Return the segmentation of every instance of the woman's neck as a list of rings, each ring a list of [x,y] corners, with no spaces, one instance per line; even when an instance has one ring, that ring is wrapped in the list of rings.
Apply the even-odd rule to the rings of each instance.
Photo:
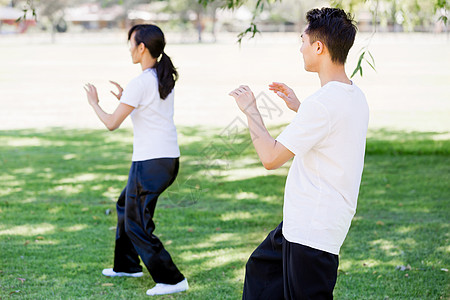
[[[147,69],[152,68],[156,65],[157,60],[154,58],[149,54],[148,55],[144,55],[141,60],[140,64],[143,71]]]

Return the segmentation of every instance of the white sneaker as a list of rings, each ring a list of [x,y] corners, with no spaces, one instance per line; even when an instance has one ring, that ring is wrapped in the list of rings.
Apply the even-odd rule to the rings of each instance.
[[[111,277],[124,277],[122,276],[131,277],[141,277],[143,276],[143,272],[130,273],[120,272],[115,272],[112,267],[107,269],[104,269],[102,272],[103,275]]]
[[[150,296],[157,295],[162,295],[167,294],[176,293],[188,290],[189,288],[188,283],[186,277],[185,279],[176,284],[173,285],[169,284],[158,283],[151,289],[147,290],[146,294]]]

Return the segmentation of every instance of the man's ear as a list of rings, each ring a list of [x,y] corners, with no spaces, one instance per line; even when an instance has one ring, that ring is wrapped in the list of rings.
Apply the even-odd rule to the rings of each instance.
[[[316,50],[316,54],[320,55],[321,54],[323,53],[324,49],[324,44],[320,41],[316,41],[315,44]]]

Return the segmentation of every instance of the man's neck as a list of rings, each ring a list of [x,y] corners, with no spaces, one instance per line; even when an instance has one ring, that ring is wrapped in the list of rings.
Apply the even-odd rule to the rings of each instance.
[[[343,64],[338,64],[330,62],[332,61],[327,61],[322,64],[319,69],[318,74],[321,82],[321,86],[323,86],[329,82],[332,81],[336,81],[341,82],[347,84],[352,84],[352,83],[345,73],[345,68]]]

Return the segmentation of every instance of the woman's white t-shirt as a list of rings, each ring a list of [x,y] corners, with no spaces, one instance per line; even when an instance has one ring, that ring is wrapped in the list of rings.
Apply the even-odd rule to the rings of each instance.
[[[123,92],[120,102],[131,106],[135,108],[130,114],[132,119],[134,135],[132,161],[140,161],[158,158],[176,158],[180,156],[180,153],[177,141],[177,131],[173,120],[174,108],[174,92],[172,91],[164,100],[160,98],[158,87],[158,79],[155,69],[150,68],[145,70],[137,77],[132,80],[126,87]]]
[[[279,142],[295,154],[286,182],[285,190],[283,216],[283,235],[288,241],[304,245],[338,255],[341,246],[347,234],[353,217],[355,213],[364,160],[366,134],[368,126],[369,111],[365,97],[361,90],[355,86],[333,81],[328,83],[312,95],[303,101],[294,119],[276,139]]]

